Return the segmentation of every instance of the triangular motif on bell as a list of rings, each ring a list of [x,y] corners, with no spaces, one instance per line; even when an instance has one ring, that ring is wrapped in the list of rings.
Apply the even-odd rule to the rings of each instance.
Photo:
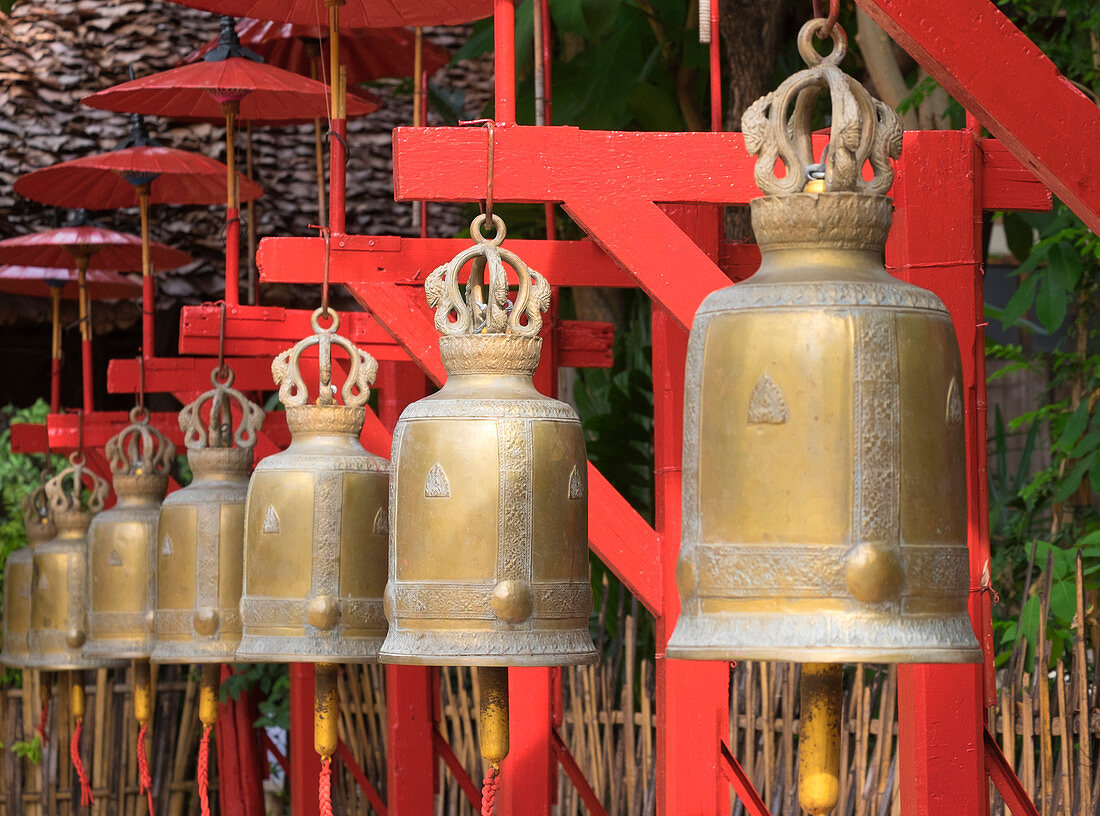
[[[789,415],[787,404],[779,387],[768,373],[764,373],[758,379],[751,394],[747,420],[749,424],[782,424],[788,421]]]
[[[120,554],[116,548],[112,548],[108,556],[108,560],[107,562],[109,566],[122,566],[122,559]]]
[[[946,412],[946,416],[948,424],[960,424],[963,420],[963,405],[960,390],[956,379],[952,378],[948,388]]]
[[[50,586],[46,575],[43,571],[39,576],[37,584],[37,589],[42,592],[46,592],[49,591]]]
[[[377,510],[374,518],[373,527],[374,536],[388,536],[388,512],[387,508],[383,507]]]
[[[173,552],[173,549],[170,537],[166,534],[162,541],[160,552],[162,556],[167,557],[171,556]]]
[[[268,505],[265,512],[262,529],[262,532],[266,534],[273,534],[281,532],[280,521],[277,513],[272,505]]]
[[[432,498],[449,498],[451,495],[451,491],[448,478],[442,467],[439,463],[435,463],[429,470],[425,482],[425,497]]]
[[[568,491],[568,498],[571,500],[579,500],[584,498],[585,494],[585,490],[584,481],[576,465],[575,464],[569,476]]]

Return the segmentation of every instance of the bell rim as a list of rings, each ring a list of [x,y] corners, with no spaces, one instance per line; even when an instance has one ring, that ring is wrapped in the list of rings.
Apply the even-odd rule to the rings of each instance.
[[[264,641],[287,639],[256,635],[250,636],[246,634],[236,652],[237,660],[249,662],[279,662],[322,663],[329,662],[367,664],[378,662],[378,655],[385,636],[363,637],[341,637],[333,642],[334,650],[323,654],[316,648],[320,639],[300,636],[287,636],[301,643],[303,650],[299,652],[285,649],[264,649]]]
[[[112,668],[119,668],[128,665],[129,661],[124,659],[95,659],[55,660],[47,656],[28,655],[22,664],[21,668],[43,671],[73,671],[89,669]]]
[[[388,653],[380,651],[377,662],[386,665],[395,665],[492,667],[548,667],[585,665],[594,665],[600,662],[600,655],[594,648],[589,652],[561,653],[543,656],[527,655],[521,653],[492,656],[480,656],[437,653],[431,655],[407,653]]]
[[[97,659],[103,658],[148,659],[151,654],[150,646],[140,647],[131,645],[136,641],[124,641],[122,649],[110,642],[98,648],[92,647],[90,639],[81,649],[86,657]]]
[[[164,641],[157,641],[148,658],[150,663],[170,665],[194,663],[198,664],[215,663],[231,663],[236,661],[236,644],[227,649],[219,645],[218,649],[209,649],[202,652],[195,650],[196,643],[182,640],[179,647],[164,648]]]
[[[685,660],[730,661],[744,660],[778,662],[815,663],[942,664],[978,664],[983,662],[983,654],[980,647],[963,647],[906,649],[894,648],[813,646],[780,648],[732,646],[728,647],[676,645],[670,644],[665,651],[666,659]]]

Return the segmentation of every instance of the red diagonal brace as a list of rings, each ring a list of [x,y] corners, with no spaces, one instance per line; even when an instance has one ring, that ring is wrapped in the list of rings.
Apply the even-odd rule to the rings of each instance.
[[[995,738],[986,727],[984,734],[986,769],[1013,816],[1039,816],[1038,810],[1024,789],[1022,784],[1004,756]]]
[[[451,747],[437,730],[433,729],[432,734],[433,747],[436,753],[444,762],[458,783],[464,794],[475,810],[480,813],[482,800],[480,792],[454,753]]]
[[[1094,232],[1100,232],[1100,155],[1094,147],[1100,142],[1100,108],[1058,72],[1056,66],[989,0],[857,0],[862,8],[954,98],[981,121],[1029,169],[1071,207]]]
[[[602,805],[578,764],[565,744],[556,728],[552,728],[550,732],[551,736],[551,745],[559,762],[572,782],[589,813],[593,816],[607,816],[607,812]]]
[[[378,793],[356,761],[353,755],[343,740],[339,740],[337,747],[338,754],[345,766],[350,772],[363,792],[371,806],[379,816],[388,816],[385,804]]]
[[[721,758],[720,768],[733,787],[735,792],[750,816],[771,816],[769,810],[752,783],[737,760],[733,755],[727,745],[723,742],[720,746]]]

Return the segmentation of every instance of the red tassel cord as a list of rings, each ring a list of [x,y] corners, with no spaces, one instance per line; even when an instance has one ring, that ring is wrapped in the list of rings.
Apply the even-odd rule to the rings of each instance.
[[[46,744],[47,740],[46,730],[48,722],[49,704],[48,700],[43,702],[42,707],[39,724],[38,723],[37,732],[41,738],[43,746]]]
[[[155,816],[152,788],[152,780],[146,753],[146,745],[147,723],[142,723],[139,729],[137,745],[137,757],[140,785],[140,792],[147,796],[149,816]]]
[[[482,795],[481,816],[494,816],[495,812],[495,799],[500,786],[499,773],[499,769],[495,766],[491,766],[484,778],[483,782]]]
[[[318,791],[320,816],[333,816],[332,802],[331,797],[331,757],[322,757],[321,762],[321,770],[319,776]]]
[[[79,779],[81,790],[81,805],[88,808],[94,804],[92,788],[80,754],[80,742],[82,733],[83,717],[78,717],[75,721],[76,725],[70,745],[70,753],[73,764]]]
[[[198,753],[197,770],[197,781],[201,816],[210,816],[208,788],[208,774],[209,742],[211,727],[204,724]]]

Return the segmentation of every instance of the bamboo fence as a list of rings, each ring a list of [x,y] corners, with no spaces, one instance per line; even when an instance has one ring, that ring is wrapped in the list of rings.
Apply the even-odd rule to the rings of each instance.
[[[1019,647],[999,674],[999,702],[990,712],[988,725],[1042,816],[1094,816],[1100,812],[1100,776],[1094,765],[1100,728],[1097,694],[1098,630],[1094,614],[1089,613],[1079,564],[1077,586],[1078,611],[1071,650],[1050,672],[1028,672],[1025,650]],[[559,734],[609,816],[638,816],[656,813],[654,661],[638,655],[637,603],[625,602],[608,627],[606,605],[597,620],[605,660],[598,666],[564,668],[560,673],[563,701]],[[797,816],[798,665],[742,661],[731,668],[729,746],[775,816]],[[839,816],[895,816],[899,815],[895,667],[854,665],[845,670]],[[144,816],[145,804],[138,790],[128,673],[99,671],[86,675],[88,699],[83,748],[96,793],[95,816]],[[194,771],[198,734],[195,675],[172,666],[160,670],[151,759],[159,814],[189,816],[197,812]],[[49,741],[39,767],[0,751],[0,814],[38,816],[71,813],[74,781],[68,756],[69,720],[65,677],[61,677],[50,710]],[[386,705],[382,666],[347,666],[340,676],[341,710],[339,733],[355,760],[384,799],[386,780]],[[476,787],[484,774],[478,744],[477,669],[441,668],[438,729]],[[0,695],[0,725],[6,747],[35,730],[39,679],[28,671],[27,689],[33,703],[25,712],[19,688]],[[440,761],[435,816],[478,816],[453,774]],[[336,812],[350,816],[373,814],[353,775],[338,761],[332,789]],[[554,814],[564,816],[589,812],[567,774],[559,773]],[[1037,586],[1042,602],[1040,619],[1048,619],[1050,582]],[[1008,816],[1003,803],[991,786],[992,816]],[[731,814],[741,816],[745,810],[731,793]]]

